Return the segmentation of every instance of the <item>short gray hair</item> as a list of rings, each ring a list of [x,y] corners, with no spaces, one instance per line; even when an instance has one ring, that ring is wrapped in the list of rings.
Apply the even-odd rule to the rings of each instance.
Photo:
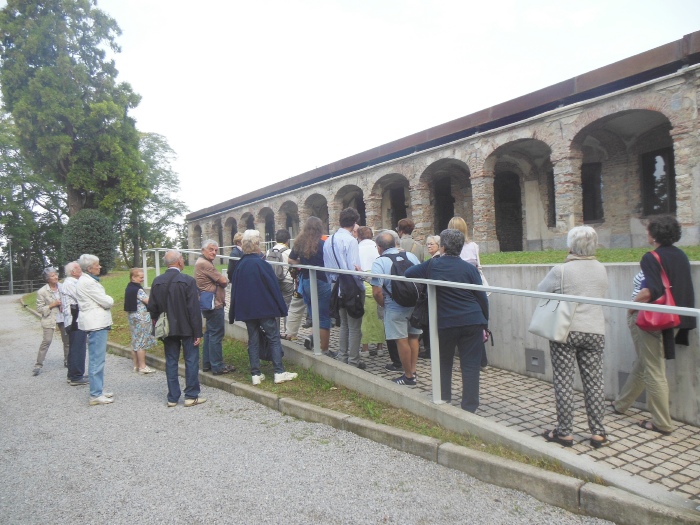
[[[53,267],[46,267],[42,272],[42,276],[45,282],[46,281],[47,281],[51,274],[58,274],[57,270]]]
[[[580,256],[595,256],[598,242],[597,232],[591,226],[578,226],[573,228],[568,232],[567,239],[567,246],[572,254]]]
[[[68,263],[67,263],[64,268],[65,277],[72,276],[74,270],[77,266],[79,268],[77,261],[72,261]]]
[[[203,250],[207,248],[211,245],[215,245],[217,248],[219,247],[218,242],[212,239],[208,239],[204,241],[203,240],[201,247],[202,251]]]
[[[386,230],[377,235],[375,239],[376,244],[383,250],[387,250],[396,247],[396,238],[392,235],[390,231]]]
[[[176,249],[169,249],[165,254],[163,259],[165,264],[169,266],[175,265],[180,259],[182,256],[180,252]]]
[[[99,263],[99,259],[97,256],[90,254],[82,254],[78,260],[78,263],[82,271],[88,272],[91,267]]]
[[[440,243],[446,255],[459,256],[465,243],[465,237],[463,233],[456,229],[446,229],[441,232],[440,237]]]
[[[243,234],[241,241],[241,248],[244,254],[258,253],[260,251],[261,237],[259,230],[246,230]]]
[[[426,237],[426,245],[431,242],[433,242],[440,246],[440,236],[438,235],[431,235]]]

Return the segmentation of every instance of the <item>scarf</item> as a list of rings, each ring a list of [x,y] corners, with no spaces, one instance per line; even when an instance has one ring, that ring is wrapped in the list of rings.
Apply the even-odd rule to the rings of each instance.
[[[143,288],[139,283],[129,282],[127,286],[125,291],[124,306],[124,310],[128,312],[137,312],[137,300],[138,292]]]

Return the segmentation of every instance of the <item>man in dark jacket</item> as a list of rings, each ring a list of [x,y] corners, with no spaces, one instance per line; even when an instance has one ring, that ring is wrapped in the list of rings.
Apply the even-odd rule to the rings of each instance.
[[[207,398],[199,397],[200,387],[198,378],[199,366],[199,344],[202,337],[202,321],[198,290],[194,278],[180,272],[184,267],[184,259],[178,250],[168,250],[163,259],[168,268],[165,273],[155,278],[152,285],[150,298],[147,306],[153,320],[156,321],[162,313],[167,313],[169,324],[169,335],[163,339],[166,362],[166,372],[168,387],[168,408],[177,406],[181,393],[178,376],[178,364],[181,346],[185,362],[185,408],[205,403]]]

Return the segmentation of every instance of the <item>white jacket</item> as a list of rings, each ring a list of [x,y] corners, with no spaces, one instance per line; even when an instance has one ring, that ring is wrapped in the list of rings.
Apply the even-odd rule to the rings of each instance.
[[[93,331],[103,329],[112,325],[112,319],[110,310],[114,302],[113,298],[106,294],[103,286],[92,277],[87,274],[83,274],[78,280],[77,287],[77,298],[80,312],[78,318],[78,326],[80,330],[87,331]]]

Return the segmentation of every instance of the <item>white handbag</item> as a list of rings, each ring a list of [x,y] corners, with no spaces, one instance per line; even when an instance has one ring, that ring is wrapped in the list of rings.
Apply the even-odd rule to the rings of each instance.
[[[578,303],[551,299],[541,299],[538,304],[533,314],[531,322],[528,331],[534,334],[556,342],[563,343],[567,341],[571,325]],[[561,267],[561,289],[563,293],[564,271],[564,264]]]

